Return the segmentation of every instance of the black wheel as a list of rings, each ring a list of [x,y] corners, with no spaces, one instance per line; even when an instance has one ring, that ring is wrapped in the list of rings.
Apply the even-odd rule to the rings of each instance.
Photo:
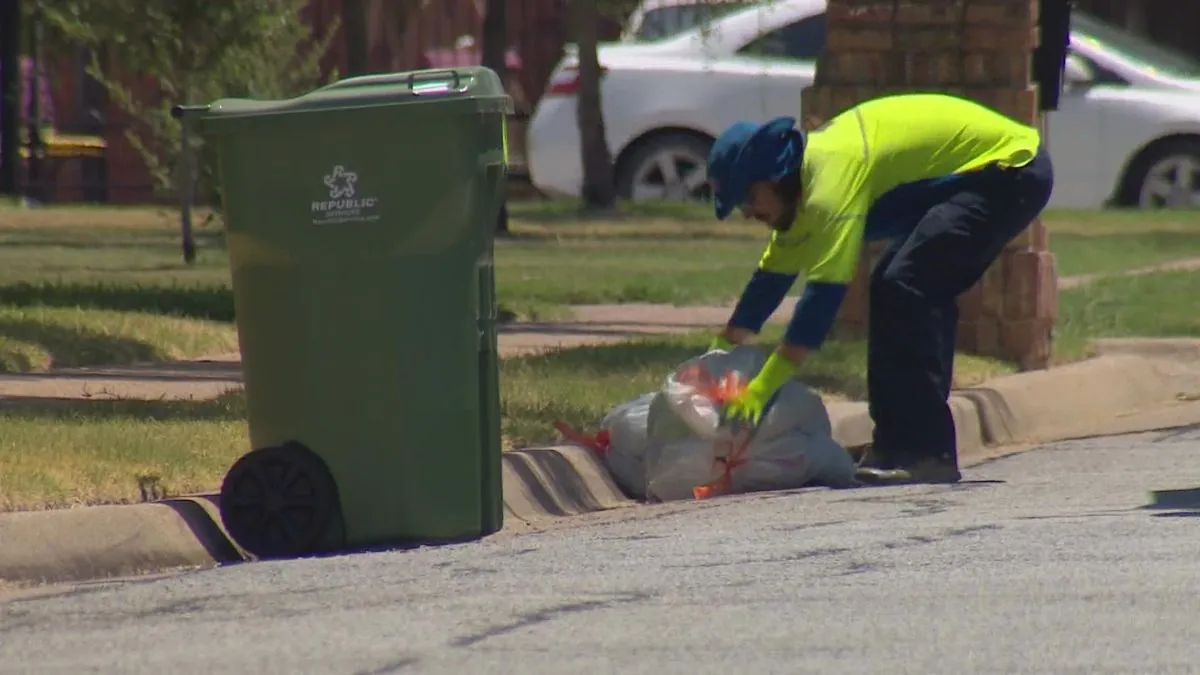
[[[299,443],[290,442],[283,445],[253,450],[234,463],[224,478],[220,494],[220,513],[226,528],[235,542],[252,555],[260,559],[289,558],[320,553],[330,527],[340,512],[340,504],[335,481],[321,458]]]
[[[1122,187],[1121,202],[1144,209],[1186,209],[1200,206],[1200,138],[1185,137],[1159,143],[1149,148],[1136,158],[1128,171]]]
[[[674,132],[650,137],[639,142],[620,163],[615,176],[617,191],[621,198],[636,201],[658,201],[703,202],[710,198],[707,176],[707,158],[713,141],[697,134]]]

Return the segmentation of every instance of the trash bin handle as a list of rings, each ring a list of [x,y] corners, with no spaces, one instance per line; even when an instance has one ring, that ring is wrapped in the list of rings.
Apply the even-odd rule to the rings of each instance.
[[[436,80],[441,79],[447,75],[453,78],[452,90],[457,90],[461,89],[461,77],[459,72],[454,69],[445,69],[443,70],[435,70],[419,71],[411,73],[407,79],[407,83],[410,90],[414,89],[417,82],[427,80]]]
[[[209,105],[177,105],[172,106],[170,112],[171,116],[176,119],[180,119],[188,115],[207,112],[212,107]]]

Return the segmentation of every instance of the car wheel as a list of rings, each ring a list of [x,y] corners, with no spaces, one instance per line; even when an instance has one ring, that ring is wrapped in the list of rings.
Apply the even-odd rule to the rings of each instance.
[[[1136,173],[1137,178],[1133,181],[1135,202],[1142,209],[1172,209],[1200,207],[1200,140],[1186,139],[1166,144],[1150,153],[1139,163],[1143,170]]]
[[[707,181],[706,165],[711,142],[696,135],[677,133],[671,133],[651,138],[637,145],[621,163],[618,169],[617,182],[618,193],[621,198],[636,201],[706,201],[711,198]]]

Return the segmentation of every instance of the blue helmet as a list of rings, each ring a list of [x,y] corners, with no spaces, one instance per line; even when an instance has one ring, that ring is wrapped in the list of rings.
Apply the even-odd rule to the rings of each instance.
[[[746,200],[749,185],[756,182],[778,180],[798,169],[802,160],[805,141],[804,133],[795,128],[796,120],[790,117],[779,117],[762,124],[746,121],[738,121],[729,126],[714,142],[708,159],[707,174],[714,198],[716,217],[723,220],[729,216],[735,208]]]

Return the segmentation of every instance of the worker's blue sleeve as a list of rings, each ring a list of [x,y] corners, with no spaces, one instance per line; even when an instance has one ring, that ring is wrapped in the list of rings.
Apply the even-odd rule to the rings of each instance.
[[[845,284],[811,282],[806,285],[803,295],[796,306],[785,332],[785,343],[804,347],[813,350],[820,348],[832,327],[848,288]]]
[[[730,326],[759,333],[766,321],[778,307],[799,275],[773,272],[757,268],[745,287],[729,322]]]

